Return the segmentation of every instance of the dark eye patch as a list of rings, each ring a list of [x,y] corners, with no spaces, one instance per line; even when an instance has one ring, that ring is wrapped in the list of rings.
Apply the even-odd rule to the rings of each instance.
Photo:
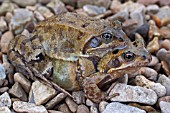
[[[124,59],[124,60],[128,62],[134,60],[135,56],[135,54],[129,51],[127,52],[122,54],[122,56]]]

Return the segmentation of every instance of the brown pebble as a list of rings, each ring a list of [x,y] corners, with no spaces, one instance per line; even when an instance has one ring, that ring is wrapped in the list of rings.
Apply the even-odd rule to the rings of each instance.
[[[0,89],[0,93],[3,93],[8,91],[10,89],[7,87],[1,87]]]
[[[165,61],[161,61],[162,67],[165,72],[169,77],[170,75],[170,70],[167,63]]]
[[[76,112],[78,105],[69,97],[68,96],[65,100],[66,103],[69,108],[72,112]]]
[[[160,48],[165,48],[166,50],[170,50],[170,40],[168,39],[164,39],[166,40],[161,41],[160,46]]]
[[[79,105],[77,109],[77,112],[75,113],[89,113],[89,111],[88,107],[82,104],[83,105]]]
[[[1,48],[1,52],[6,54],[8,51],[8,46],[10,42],[14,37],[12,31],[8,31],[6,32],[2,35],[0,44]]]
[[[24,76],[20,73],[15,73],[14,76],[14,81],[20,83],[26,93],[29,93],[31,86],[31,82]]]
[[[58,106],[58,110],[63,112],[66,113],[72,113],[69,109],[67,105],[65,103],[63,104],[62,104]]]
[[[60,111],[51,110],[48,110],[48,113],[64,113]]]
[[[155,38],[151,41],[149,43],[147,46],[147,50],[151,53],[153,53],[159,50],[159,48],[158,37],[153,37]]]
[[[149,112],[156,112],[156,110],[151,106],[143,106],[136,103],[131,103],[128,105],[136,107],[145,111],[148,113]]]

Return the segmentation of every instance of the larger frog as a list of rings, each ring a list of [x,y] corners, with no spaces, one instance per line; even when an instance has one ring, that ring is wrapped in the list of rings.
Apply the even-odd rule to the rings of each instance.
[[[91,99],[95,102],[99,102],[105,98],[105,94],[104,94],[97,85],[109,77],[109,81],[110,81],[119,77],[127,71],[127,69],[132,69],[131,67],[137,66],[141,66],[145,65],[149,62],[150,58],[150,54],[146,50],[143,45],[143,41],[137,39],[138,46],[134,46],[134,45],[128,38],[124,32],[122,31],[120,23],[118,22],[111,23],[105,20],[96,19],[88,17],[74,13],[66,13],[55,16],[44,21],[39,23],[36,27],[31,37],[27,37],[22,35],[17,36],[14,40],[10,43],[8,56],[10,61],[16,68],[16,70],[32,78],[33,79],[35,75],[41,78],[45,77],[51,80],[55,83],[59,85],[63,88],[67,90],[76,90],[83,89],[87,97]],[[126,60],[126,58],[130,57],[131,60]]]

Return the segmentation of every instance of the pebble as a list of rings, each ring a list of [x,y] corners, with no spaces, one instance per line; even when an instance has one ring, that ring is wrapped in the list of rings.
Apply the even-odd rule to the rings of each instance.
[[[41,105],[38,106],[33,103],[24,102],[22,101],[15,101],[13,104],[13,108],[16,112],[25,113],[48,113],[45,107]]]
[[[0,107],[0,113],[12,113],[8,107]]]
[[[82,91],[76,91],[72,92],[72,95],[74,100],[77,104],[81,104],[85,103],[85,99],[84,92]]]
[[[146,66],[154,66],[159,63],[159,61],[157,57],[152,55],[152,59],[151,62]]]
[[[63,100],[65,100],[63,99],[67,96],[63,93],[59,93],[59,94],[49,101],[45,106],[47,109],[51,109],[55,106],[60,102]]]
[[[9,94],[6,92],[1,95],[0,96],[0,107],[5,107],[5,106],[10,108],[12,104]]]
[[[90,99],[86,99],[86,105],[89,106],[95,106],[95,102],[94,104]]]
[[[47,4],[47,7],[51,8],[53,12],[57,15],[58,14],[67,12],[67,10],[64,4],[62,4],[64,3],[59,0],[54,0],[50,2]]]
[[[125,10],[123,10],[117,13],[112,16],[109,16],[107,19],[112,22],[116,20],[118,20],[122,22],[128,19],[129,15],[129,13]]]
[[[15,8],[16,7],[13,3],[9,2],[3,2],[0,7],[0,16],[4,15],[8,12],[12,12]]]
[[[48,110],[48,113],[62,113],[64,112],[53,110]]]
[[[100,113],[102,113],[106,108],[106,107],[109,103],[105,101],[101,101],[99,105],[99,109]]]
[[[151,20],[148,22],[149,26],[149,40],[153,39],[153,37],[160,37],[160,32],[157,26],[156,27],[156,23],[152,20]]]
[[[2,64],[0,64],[0,79],[5,79],[6,77],[5,70]]]
[[[119,83],[117,84],[116,84],[114,88],[113,88],[109,94],[109,96],[113,95],[118,93],[119,95],[115,97],[111,98],[111,101],[128,102],[135,102],[151,105],[155,104],[157,100],[157,95],[153,90],[144,88],[139,86],[132,86],[124,84]]]
[[[165,86],[161,85],[160,83],[156,83],[151,81],[147,79],[143,76],[141,75],[139,75],[135,77],[135,82],[137,86],[139,86],[149,89],[151,89],[157,93],[158,97],[162,97],[166,95],[166,90]]]
[[[86,13],[87,12],[88,15],[92,16],[96,16],[100,14],[102,14],[106,12],[106,8],[104,7],[100,7],[93,5],[85,5],[84,7],[83,5],[83,9]]]
[[[76,112],[78,106],[70,97],[66,97],[65,102],[71,111],[72,112]]]
[[[1,86],[0,91],[1,94],[8,91],[10,89],[7,87],[2,87]]]
[[[47,7],[43,6],[39,6],[38,8],[37,6],[37,11],[41,13],[40,14],[44,16],[46,18],[48,18],[54,15]]]
[[[170,17],[170,7],[168,6],[163,6],[165,7],[161,7],[156,15],[158,16],[158,19],[159,17],[162,21],[162,19]]]
[[[38,3],[46,4],[50,2],[52,0],[38,0]]]
[[[143,67],[141,68],[136,72],[132,75],[134,76],[135,75],[143,75],[148,79],[154,81],[156,81],[158,76],[158,74],[154,69],[147,67]]]
[[[6,54],[8,51],[8,47],[10,42],[14,37],[12,31],[8,31],[6,32],[2,35],[0,43],[1,51],[1,52]]]
[[[161,28],[160,28],[159,32],[161,36],[162,37],[168,39],[170,39],[170,31],[169,33],[170,27],[163,27]]]
[[[161,113],[169,113],[170,109],[170,103],[168,102],[161,101],[159,104],[161,109]]]
[[[4,66],[5,72],[8,76],[9,82],[11,82],[10,78],[11,79],[14,79],[12,78],[13,77],[9,78],[9,73],[11,77],[12,76],[14,72],[14,66],[13,68],[12,64],[10,64],[6,54],[3,54],[2,57],[3,65],[2,63],[3,68]],[[13,82],[12,81],[12,83],[13,83]]]
[[[170,50],[170,40],[168,39],[166,39],[160,42],[160,48],[165,48],[166,50]]]
[[[20,6],[22,7],[31,6],[35,5],[36,4],[36,0],[31,0],[27,1],[21,0],[11,0]]]
[[[23,9],[22,8],[18,9],[15,9],[14,11],[14,15],[11,19],[10,24],[12,28],[13,29],[15,34],[18,34],[22,32],[24,28],[25,25],[29,22],[33,21],[33,13],[27,9]]]
[[[58,107],[58,110],[63,112],[64,113],[72,113],[69,109],[67,105],[64,103],[62,105],[61,103]]]
[[[161,101],[170,102],[170,96],[165,96],[160,98],[159,98],[157,103],[159,104]]]
[[[21,86],[18,82],[14,82],[16,83],[13,85],[11,89],[9,89],[9,94],[22,100],[23,101],[27,101],[27,96],[25,92]]]
[[[159,11],[159,6],[155,4],[153,5],[148,5],[146,8],[146,10],[148,13],[155,14]]]
[[[113,0],[111,4],[110,8],[113,13],[117,13],[122,9],[122,5],[120,1],[118,0]]]
[[[170,78],[169,78],[166,76],[162,74],[160,74],[160,77],[159,77],[157,82],[163,84],[161,85],[165,86],[166,90],[166,95],[170,95]]]
[[[45,19],[41,13],[37,11],[34,11],[34,15],[37,20],[39,21],[43,21]]]
[[[91,106],[90,109],[90,113],[99,113],[98,109],[94,106]]]
[[[170,71],[168,63],[164,61],[161,61],[162,68],[167,76],[170,76]]]
[[[40,81],[36,81],[32,83],[32,89],[34,98],[36,105],[40,105],[45,103],[56,95],[57,91],[56,93],[56,90],[50,87],[49,86],[39,82]]]
[[[90,113],[90,112],[87,106],[86,106],[82,104],[78,106],[76,113]]]
[[[151,40],[147,46],[147,50],[151,53],[153,53],[159,50],[160,46],[159,45],[158,39],[159,41],[158,37],[154,37],[152,41]]]
[[[101,113],[124,113],[126,110],[126,113],[147,113],[145,111],[135,107],[126,105],[124,104],[122,104],[118,102],[111,102],[113,103],[109,103],[106,107],[106,109]]]
[[[3,32],[7,30],[8,28],[7,24],[3,17],[0,17],[0,32]]]
[[[31,86],[31,82],[24,76],[20,73],[15,73],[14,76],[14,81],[19,83],[23,88],[26,93],[29,93]]]

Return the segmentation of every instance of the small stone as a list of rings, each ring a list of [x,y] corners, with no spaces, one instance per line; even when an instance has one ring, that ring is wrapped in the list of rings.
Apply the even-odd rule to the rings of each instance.
[[[161,101],[159,104],[161,109],[161,113],[169,113],[170,109],[170,103],[168,102]]]
[[[162,29],[161,27],[159,31],[161,36],[161,37],[165,38],[170,39],[170,31],[169,33],[170,27],[162,27]]]
[[[170,102],[170,96],[165,96],[158,99],[158,105],[161,101]]]
[[[60,111],[51,110],[48,110],[48,113],[64,113]]]
[[[34,11],[34,15],[37,20],[39,21],[43,21],[45,19],[41,13],[37,11]]]
[[[14,11],[14,15],[11,19],[10,25],[11,24],[13,31],[14,29],[15,34],[18,34],[22,32],[24,28],[25,25],[29,22],[33,21],[33,13],[27,9],[23,9],[19,8],[21,9],[15,9]]]
[[[163,69],[166,74],[166,75],[170,76],[170,71],[168,63],[164,61],[161,61],[161,64]]]
[[[0,17],[0,32],[3,32],[7,30],[8,28],[7,24],[3,17]]]
[[[102,7],[99,7],[94,5],[87,5],[83,6],[84,11],[87,12],[88,15],[92,16],[96,16],[100,14],[102,14],[106,12],[106,8]]]
[[[9,94],[6,92],[1,95],[0,96],[0,107],[5,107],[5,106],[10,108],[11,106],[11,102],[12,104]]]
[[[165,48],[166,50],[170,50],[170,40],[168,39],[164,39],[166,40],[161,41],[160,46],[160,48]]]
[[[137,2],[145,5],[154,4],[160,0],[137,0]]]
[[[20,73],[15,73],[14,76],[14,81],[20,83],[21,87],[22,86],[26,93],[29,93],[31,86],[31,82],[24,76]]]
[[[149,26],[149,38],[150,40],[154,38],[152,37],[160,37],[160,32],[155,22],[156,21],[151,20],[148,22]]]
[[[46,4],[50,2],[52,0],[38,0],[38,3]]]
[[[7,87],[2,87],[1,86],[0,91],[1,94],[8,91],[10,89]]]
[[[111,4],[110,8],[114,14],[115,13],[116,13],[120,11],[122,7],[122,5],[120,1],[118,0],[113,0]]]
[[[30,34],[28,30],[26,29],[25,28],[21,34],[25,36],[30,37]]]
[[[9,94],[11,94],[11,95],[20,99],[23,101],[27,101],[27,96],[25,92],[22,88],[20,84],[17,82],[11,87],[13,88],[9,89]]]
[[[148,79],[154,81],[156,81],[158,76],[158,74],[154,69],[147,67],[143,67],[141,68],[136,72],[132,75],[134,76],[135,75],[143,75]]]
[[[66,103],[69,108],[72,112],[76,112],[78,105],[69,97],[68,96],[65,100]]]
[[[50,99],[54,97],[56,94],[57,93],[56,90],[44,84],[39,82],[40,81],[36,81],[32,83],[32,89],[34,97],[34,98],[36,105],[40,105],[45,103],[46,102]]]
[[[162,74],[163,75],[159,75],[161,76],[159,77],[157,82],[163,84],[161,85],[165,86],[166,90],[166,95],[170,95],[170,78],[169,78]]]
[[[21,101],[15,101],[13,104],[13,108],[16,112],[25,113],[48,113],[44,106],[40,105],[38,106],[32,103],[29,103]]]
[[[47,109],[51,109],[60,102],[66,97],[66,94],[62,93],[59,93],[59,94],[48,102],[45,106]]]
[[[12,113],[8,107],[0,107],[0,113]]]
[[[128,19],[129,15],[129,13],[125,10],[123,10],[117,13],[112,16],[108,17],[107,19],[112,22],[116,20],[122,21],[122,22]]]
[[[2,61],[3,61],[3,64],[2,65],[4,67],[5,70],[5,73],[8,75],[8,78],[10,83],[11,81],[10,79],[13,79],[12,77],[11,78],[9,77],[11,75],[12,76],[14,72],[14,68],[13,65],[9,63],[9,61],[7,57],[7,55],[4,54],[2,55]],[[9,75],[9,74],[11,74]]]
[[[2,64],[0,64],[0,79],[5,79],[6,77],[5,70]]]
[[[158,37],[153,37],[155,38],[151,41],[149,43],[147,46],[147,50],[151,53],[153,53],[159,50],[159,48]]]
[[[159,10],[159,6],[155,4],[153,5],[149,5],[146,7],[146,11],[149,13],[154,14],[158,12]]]
[[[94,104],[90,99],[86,99],[86,105],[89,106],[95,106],[95,102]]]
[[[157,93],[158,97],[161,97],[166,95],[166,90],[165,86],[161,85],[160,83],[156,83],[151,81],[147,79],[143,76],[142,75],[138,75],[137,77],[136,75],[135,82],[137,86],[139,86],[149,89],[151,89],[155,91]]]
[[[3,35],[2,35],[0,44],[1,48],[1,51],[6,54],[8,51],[8,47],[10,42],[14,37],[12,32],[10,31],[5,32]]]
[[[163,6],[165,7],[161,7],[156,15],[162,20],[164,18],[169,18],[170,16],[170,7],[168,6]]]
[[[100,113],[101,113],[105,110],[107,105],[108,105],[108,102],[104,101],[101,101],[99,105],[99,109]]]
[[[66,104],[62,104],[58,106],[58,110],[63,112],[64,113],[72,113],[69,109],[67,105]]]
[[[50,2],[47,4],[47,7],[51,8],[56,15],[59,14],[67,12],[67,10],[64,4],[65,3],[63,3],[59,0],[54,0]]]
[[[164,6],[169,5],[170,5],[170,0],[159,0],[159,4],[162,6],[166,5]]]
[[[0,7],[0,16],[4,15],[8,12],[12,12],[15,8],[16,7],[13,3],[9,2],[3,2]]]
[[[82,91],[77,91],[75,92],[76,91],[72,92],[72,95],[74,100],[77,104],[81,104],[85,103],[85,99],[84,92]]]
[[[54,15],[47,7],[43,6],[39,6],[38,8],[37,6],[37,11],[41,13],[41,15],[42,15],[46,18],[48,18]]]
[[[87,106],[86,106],[82,104],[83,105],[79,105],[77,109],[76,113],[90,113],[90,112]]]
[[[20,6],[24,7],[34,5],[36,4],[36,0],[31,0],[27,1],[21,0],[11,0]]]
[[[96,108],[98,107],[92,106],[90,108],[90,113],[99,113],[98,109]]]
[[[147,113],[145,111],[135,107],[131,106],[130,106],[116,102],[111,102],[113,103],[109,103],[106,107],[106,109],[101,113],[124,113],[126,110],[126,113]]]
[[[139,86],[132,86],[124,84],[123,84],[120,83],[116,84],[114,88],[113,88],[109,94],[109,96],[116,94],[120,94],[118,96],[111,98],[111,101],[128,102],[135,102],[151,105],[155,104],[157,100],[157,95],[153,90],[144,88]]]
[[[159,61],[157,57],[152,55],[152,58],[151,62],[147,65],[150,66],[154,66],[159,63]]]

